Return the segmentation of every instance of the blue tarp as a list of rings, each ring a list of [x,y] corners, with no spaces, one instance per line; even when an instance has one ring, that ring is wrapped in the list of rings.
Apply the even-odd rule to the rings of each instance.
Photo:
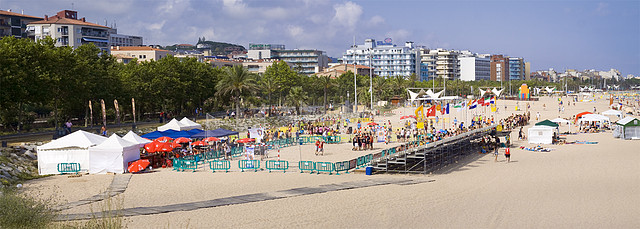
[[[154,139],[165,136],[175,139],[180,137],[193,138],[193,135],[197,134],[204,131],[197,129],[191,129],[193,130],[185,131],[168,130],[166,131],[155,131],[141,136],[141,137],[153,140]]]
[[[204,131],[200,133],[192,135],[192,138],[197,138],[216,137],[222,137],[239,134],[238,132],[220,128],[215,130],[210,130]]]

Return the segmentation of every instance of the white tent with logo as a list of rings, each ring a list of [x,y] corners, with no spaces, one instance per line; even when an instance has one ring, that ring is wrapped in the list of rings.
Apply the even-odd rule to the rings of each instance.
[[[39,175],[59,174],[57,169],[59,163],[79,163],[81,171],[85,172],[89,170],[90,166],[89,148],[103,142],[108,138],[80,130],[77,131],[63,137],[52,141],[46,144],[37,147],[38,170]]]
[[[547,126],[534,126],[528,129],[528,142],[532,144],[552,144],[553,142],[553,133],[558,129],[553,127]]]
[[[611,109],[603,112],[602,111],[602,115],[615,116],[619,117],[617,118],[622,118],[623,114],[621,111]]]
[[[176,119],[175,118],[171,120],[171,121],[164,125],[157,128],[158,130],[159,131],[174,130],[176,131],[189,130],[189,127],[186,126]],[[193,129],[192,127],[191,129]]]
[[[188,129],[185,130],[196,129],[202,129],[202,125],[197,123],[193,121],[192,121],[186,117],[185,117],[179,122],[182,124]]]
[[[140,159],[140,153],[138,143],[130,142],[121,138],[115,134],[114,134],[99,145],[89,148],[89,156],[90,162],[89,173],[94,174],[103,174],[108,172],[115,173],[123,173],[127,171],[128,162],[134,161]]]
[[[143,147],[144,145],[152,142],[152,141],[141,137],[132,131],[129,131],[126,135],[122,137],[123,139],[128,141],[131,142],[136,143],[140,146],[138,147]]]

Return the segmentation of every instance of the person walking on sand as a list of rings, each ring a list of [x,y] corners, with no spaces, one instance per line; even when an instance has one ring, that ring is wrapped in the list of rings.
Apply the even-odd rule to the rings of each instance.
[[[509,163],[510,161],[510,151],[509,147],[507,147],[505,148],[505,152],[506,162]]]
[[[499,137],[496,136],[495,139],[495,147],[494,152],[495,158],[495,162],[497,162],[498,154],[499,156],[499,151],[498,151],[500,147],[500,141]]]

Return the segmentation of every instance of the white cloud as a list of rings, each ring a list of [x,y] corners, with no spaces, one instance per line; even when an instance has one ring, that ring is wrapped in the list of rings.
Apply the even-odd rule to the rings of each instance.
[[[223,8],[229,15],[239,17],[244,16],[249,12],[247,4],[245,3],[241,0],[223,0]]]
[[[302,27],[298,26],[289,25],[287,28],[289,35],[294,38],[298,38],[300,36],[304,33],[304,29]]]
[[[398,30],[391,31],[386,33],[386,36],[391,38],[398,44],[403,43],[409,39],[411,34],[412,33],[404,29],[400,29]]]
[[[332,23],[344,26],[353,29],[356,25],[359,20],[361,15],[362,15],[363,11],[361,6],[355,3],[351,2],[347,2],[343,4],[338,4],[334,5],[335,15],[332,20]]]
[[[385,22],[385,19],[382,17],[378,15],[374,16],[369,20],[369,25],[372,26],[376,26],[381,24]]]
[[[608,3],[600,2],[597,7],[596,10],[596,14],[600,15],[601,16],[605,16],[609,14],[610,12],[609,8],[609,4]]]
[[[150,24],[147,28],[150,30],[162,30],[162,29],[164,26],[166,22],[166,20],[163,20],[163,21],[156,23]]]

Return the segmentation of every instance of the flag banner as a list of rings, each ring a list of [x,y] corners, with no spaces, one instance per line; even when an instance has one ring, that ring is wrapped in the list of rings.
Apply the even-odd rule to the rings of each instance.
[[[426,113],[427,117],[434,116],[436,115],[436,111],[435,107],[436,108],[435,106],[430,106],[432,107],[428,108],[427,115]]]
[[[91,122],[90,126],[93,126],[93,113],[92,102],[93,101],[89,100],[89,104],[90,116],[90,124]]]
[[[477,100],[477,104],[480,106],[484,106],[484,98],[479,98],[481,99]]]
[[[136,113],[135,106],[135,102],[134,98],[131,99],[132,105],[133,121],[135,125],[136,122]]]
[[[114,100],[114,104],[116,115],[116,124],[120,124],[119,106],[118,103],[117,99]]]
[[[103,126],[106,126],[106,110],[105,103],[103,99],[100,100],[101,104],[102,111],[103,121]]]
[[[449,103],[447,103],[446,108],[445,112],[446,110],[446,114],[449,114],[449,107],[450,107]]]
[[[423,119],[422,118],[424,117],[424,107],[425,106],[421,105],[415,110],[416,119],[419,121]]]
[[[473,101],[471,105],[470,104],[469,109],[475,109],[478,103],[476,102],[478,101]]]
[[[490,104],[495,104],[496,100],[496,98],[497,97],[493,96],[490,101]]]

